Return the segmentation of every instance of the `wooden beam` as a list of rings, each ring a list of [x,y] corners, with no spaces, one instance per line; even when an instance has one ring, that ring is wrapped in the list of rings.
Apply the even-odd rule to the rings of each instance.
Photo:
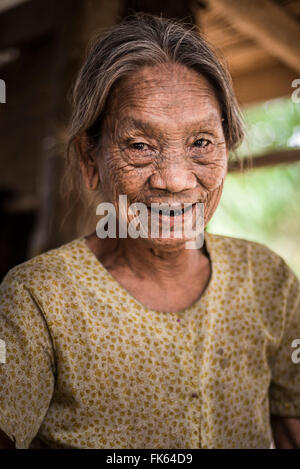
[[[232,74],[234,89],[238,99],[242,105],[246,105],[253,104],[285,96],[290,96],[294,90],[291,86],[292,81],[295,79],[295,73],[289,68],[282,64],[279,64],[256,70],[255,68],[252,72],[239,75]]]
[[[266,167],[295,163],[300,161],[300,149],[296,150],[285,150],[273,152],[260,156],[252,157],[248,157],[238,160],[233,160],[229,162],[228,171],[231,172],[237,172],[242,170],[246,170]]]
[[[265,68],[269,66],[278,64],[278,60],[276,59],[263,49],[252,41],[243,41],[238,44],[234,46],[230,47],[223,48],[222,52],[226,58],[231,74],[238,75],[248,72],[251,74],[253,71],[261,68]]]
[[[230,47],[238,44],[242,41],[246,40],[245,36],[235,29],[232,26],[224,17],[208,8],[204,9],[197,7],[194,11],[195,22],[201,31],[214,46],[221,49],[225,47]]]
[[[300,73],[300,62],[299,58],[300,44],[300,23],[286,12],[283,8],[270,0],[210,0],[210,6],[218,13],[222,14],[226,20],[230,22],[235,28],[254,40],[272,55],[276,57],[286,64],[294,70]]]

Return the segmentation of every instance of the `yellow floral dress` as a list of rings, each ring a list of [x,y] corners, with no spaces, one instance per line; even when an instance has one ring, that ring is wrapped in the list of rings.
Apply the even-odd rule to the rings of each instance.
[[[206,233],[205,241],[212,263],[212,275],[208,286],[200,299],[180,313],[165,313],[149,309],[136,300],[103,266],[89,248],[83,236],[10,269],[0,288],[0,335],[2,350],[0,366],[0,427],[16,444],[16,448],[38,448],[41,441],[53,448],[152,448],[157,449],[188,448],[269,448],[271,443],[270,414],[300,417],[300,365],[292,360],[292,341],[300,336],[300,287],[297,278],[280,257],[262,245],[248,241]]]

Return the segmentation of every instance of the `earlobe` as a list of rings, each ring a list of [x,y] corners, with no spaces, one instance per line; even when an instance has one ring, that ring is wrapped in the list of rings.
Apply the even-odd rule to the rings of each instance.
[[[80,161],[80,166],[83,179],[86,187],[90,190],[94,190],[98,187],[99,181],[99,177],[98,168],[96,162],[93,163],[85,161],[82,158]]]
[[[89,186],[90,190],[94,190],[93,191],[97,189],[99,182],[99,175],[97,166],[96,166],[92,175],[89,181]]]
[[[86,134],[81,135],[83,136],[77,137],[75,143],[76,147],[80,160],[79,162],[82,175],[85,185],[89,190],[94,190],[97,188],[99,181],[99,177],[98,168],[95,157],[93,156],[89,142]]]
[[[82,135],[77,136],[74,143],[78,154],[80,158],[83,162],[88,162],[93,160],[90,153],[91,153],[91,149],[88,137],[87,137],[86,133],[80,134]]]

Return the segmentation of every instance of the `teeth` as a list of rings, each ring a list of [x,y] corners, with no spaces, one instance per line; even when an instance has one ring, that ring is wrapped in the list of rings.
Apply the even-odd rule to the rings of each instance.
[[[189,204],[191,205],[184,207],[180,208],[182,207],[180,205],[174,206],[170,206],[166,205],[163,209],[163,205],[161,204],[160,208],[156,207],[152,207],[148,206],[148,209],[156,213],[160,213],[163,215],[176,216],[181,215],[185,213],[191,209],[193,204]]]

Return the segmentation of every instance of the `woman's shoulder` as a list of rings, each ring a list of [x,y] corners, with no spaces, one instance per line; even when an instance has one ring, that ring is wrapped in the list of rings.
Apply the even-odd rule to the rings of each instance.
[[[279,318],[280,322],[284,315],[291,316],[297,308],[300,315],[300,282],[296,275],[283,258],[268,247],[260,243],[239,238],[213,234],[209,233],[206,238],[208,246],[215,264],[215,269],[223,279],[233,295],[241,295],[245,297],[250,298],[260,315],[270,324],[278,324],[274,319]]]
[[[270,248],[262,243],[237,237],[217,234],[206,232],[205,238],[208,243],[214,250],[218,256],[223,257],[236,259],[239,262],[248,262],[250,258],[269,260],[272,262],[279,263],[283,261],[283,259],[280,255],[276,253]]]
[[[259,281],[266,284],[277,282],[281,283],[285,278],[299,284],[299,281],[293,271],[282,257],[267,246],[261,243],[251,240],[216,234],[206,233],[206,239],[208,247],[214,259],[215,263],[226,265],[231,269],[246,270],[251,272],[252,281]]]
[[[39,254],[24,262],[15,266],[9,270],[2,281],[1,285],[10,284],[22,284],[28,287],[39,285],[45,285],[52,282],[56,283],[65,280],[69,280],[75,268],[80,266],[80,261],[84,255],[83,237],[80,237],[73,240],[58,247]]]

